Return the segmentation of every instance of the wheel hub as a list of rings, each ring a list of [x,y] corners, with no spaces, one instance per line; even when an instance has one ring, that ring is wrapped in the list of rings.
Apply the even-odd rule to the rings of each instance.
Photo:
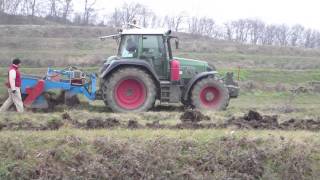
[[[207,92],[205,97],[208,102],[209,100],[209,102],[213,100],[215,97],[215,95],[211,92]]]
[[[203,106],[213,108],[217,106],[220,102],[221,98],[221,94],[218,88],[217,88],[213,86],[209,86],[202,88],[199,95],[200,101],[201,102]]]
[[[133,91],[131,88],[129,88],[126,93],[127,98],[128,97],[132,96],[134,92]]]
[[[138,108],[145,102],[146,98],[146,89],[143,83],[138,80],[129,78],[131,79],[126,79],[122,80],[116,85],[115,92],[115,99],[118,105],[122,108],[130,110],[136,109]]]

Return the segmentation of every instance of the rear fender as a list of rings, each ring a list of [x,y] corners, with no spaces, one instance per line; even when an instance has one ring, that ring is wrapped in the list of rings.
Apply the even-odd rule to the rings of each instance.
[[[116,60],[112,61],[109,65],[104,65],[107,66],[103,72],[101,72],[100,78],[102,79],[107,77],[113,72],[119,68],[122,67],[129,66],[138,67],[143,69],[147,71],[154,79],[157,83],[161,83],[160,82],[159,78],[156,73],[152,67],[148,62],[141,60],[133,59],[129,59],[131,60]]]
[[[203,72],[198,74],[189,81],[187,85],[183,94],[183,101],[188,101],[189,95],[190,92],[194,84],[195,84],[200,80],[202,79],[210,76],[214,77],[219,73],[216,71],[212,71],[208,72]]]

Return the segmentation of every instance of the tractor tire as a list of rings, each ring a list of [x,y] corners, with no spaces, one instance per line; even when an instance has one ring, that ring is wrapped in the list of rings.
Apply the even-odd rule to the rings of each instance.
[[[227,108],[230,99],[228,90],[223,83],[219,82],[217,79],[213,78],[204,78],[196,83],[193,87],[192,91],[191,92],[191,102],[194,107],[198,109],[213,110],[224,110]]]
[[[141,112],[149,110],[154,105],[156,98],[156,87],[155,83],[150,75],[144,71],[137,68],[129,67],[127,68],[122,68],[115,72],[105,81],[104,85],[105,87],[103,93],[104,100],[107,105],[115,112]]]

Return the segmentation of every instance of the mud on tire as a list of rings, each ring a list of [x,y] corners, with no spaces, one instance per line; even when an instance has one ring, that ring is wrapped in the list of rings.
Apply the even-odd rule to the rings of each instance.
[[[106,104],[115,112],[140,112],[149,110],[155,102],[156,96],[156,87],[154,82],[150,75],[144,71],[140,69],[132,67],[128,67],[126,68],[122,68],[113,73],[104,83],[103,93],[103,97]]]
[[[212,78],[204,78],[196,83],[193,87],[190,99],[193,106],[198,109],[215,110],[225,110],[227,107],[229,103],[229,94],[228,89],[224,86],[225,85],[217,80],[218,79]]]

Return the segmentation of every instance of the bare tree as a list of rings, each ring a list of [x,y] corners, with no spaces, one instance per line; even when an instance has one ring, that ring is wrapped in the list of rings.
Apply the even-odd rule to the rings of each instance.
[[[233,21],[231,23],[233,29],[234,27],[235,39],[238,42],[247,43],[248,41],[248,39],[250,27],[247,19],[239,19],[241,20]]]
[[[189,17],[188,24],[188,32],[192,34],[199,34],[202,32],[199,32],[199,19],[196,17],[191,17],[190,19]]]
[[[21,6],[20,9],[20,13],[18,14],[29,16],[31,16],[32,20],[35,17],[38,10],[37,8],[38,4],[38,0],[22,0]]]
[[[319,32],[315,30],[309,29],[305,31],[304,36],[304,47],[307,48],[315,48],[320,46],[320,32]]]
[[[234,31],[232,26],[230,22],[228,23],[226,23],[224,24],[225,30],[224,40],[225,39],[229,41],[232,41],[234,38]]]
[[[28,3],[30,3],[31,11],[31,15],[33,19],[34,17],[36,12],[36,8],[37,0],[32,0]]]
[[[263,34],[262,32],[261,43],[264,45],[273,45],[275,40],[275,36],[276,26],[274,25],[267,25],[264,29]]]
[[[17,15],[21,12],[18,11],[21,9],[19,9],[22,3],[22,0],[0,0],[0,10],[1,12],[13,15]]]
[[[84,25],[88,25],[91,17],[94,13],[95,12],[94,5],[96,4],[97,0],[85,0],[84,8],[83,17],[83,23]]]
[[[153,11],[149,9],[144,6],[143,5],[141,10],[140,17],[140,23],[139,23],[142,27],[146,28],[149,27],[149,26],[151,23],[154,13]]]
[[[162,19],[160,18],[155,14],[153,14],[150,21],[152,21],[150,23],[150,27],[153,28],[160,27],[164,27],[160,25],[162,24],[161,23]]]
[[[72,22],[77,25],[81,25],[83,23],[83,19],[81,18],[83,18],[83,14],[81,13],[75,13],[73,16]]]
[[[129,3],[124,3],[121,8],[115,8],[115,9],[110,17],[109,24],[110,24],[115,27],[119,27],[126,24],[135,22],[136,21],[138,25],[145,27],[147,27],[152,23],[152,19],[155,17],[154,13],[143,5],[138,3],[133,3],[127,4]]]
[[[5,0],[0,0],[0,12],[3,13],[4,13]]]
[[[300,25],[296,25],[292,27],[290,31],[290,45],[293,46],[297,46],[298,44],[301,45],[302,43],[303,34],[304,30],[304,27]]]
[[[138,3],[132,3],[128,4],[126,3],[122,6],[121,11],[121,15],[122,13],[121,20],[123,25],[125,24],[132,23],[133,21],[138,19],[142,12],[144,8],[144,6]]]
[[[200,19],[200,24],[201,34],[203,35],[212,37],[215,33],[215,26],[216,28],[215,21],[213,19],[204,17]]]
[[[284,25],[280,25],[276,27],[275,31],[276,43],[281,46],[286,46],[288,45],[289,31],[289,27],[287,25],[283,24]]]
[[[117,28],[121,26],[121,21],[122,13],[120,9],[116,8],[115,9],[110,18],[109,19],[108,24],[112,26],[113,27]]]
[[[62,17],[65,23],[66,23],[69,16],[72,10],[72,0],[64,0],[63,3],[63,10]]]
[[[57,17],[58,15],[58,6],[57,8],[59,1],[60,0],[49,0],[49,5],[48,3],[49,7],[49,16],[52,17]]]
[[[165,16],[164,21],[165,26],[169,29],[171,29],[175,31],[175,32],[179,32],[182,24],[184,23],[184,18],[186,17],[184,12],[181,12],[181,13],[175,16]]]
[[[265,23],[259,20],[247,20],[248,26],[247,28],[249,29],[250,39],[251,39],[250,42],[255,45],[258,44],[259,39],[261,41],[264,31],[265,27]]]

